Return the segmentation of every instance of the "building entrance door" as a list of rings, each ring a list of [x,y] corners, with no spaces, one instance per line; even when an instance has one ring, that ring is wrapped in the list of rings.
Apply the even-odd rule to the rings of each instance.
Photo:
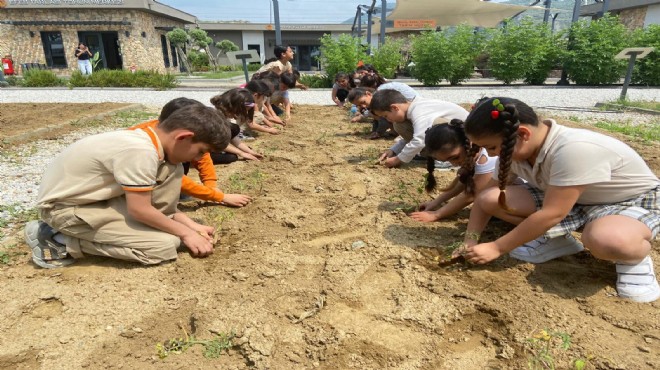
[[[115,69],[122,69],[123,67],[119,43],[118,32],[78,32],[79,41],[85,43],[93,54],[99,52],[100,60],[96,68]]]

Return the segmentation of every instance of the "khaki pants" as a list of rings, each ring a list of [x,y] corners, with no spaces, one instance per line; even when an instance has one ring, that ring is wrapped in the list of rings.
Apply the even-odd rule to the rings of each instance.
[[[406,143],[408,143],[413,139],[414,133],[413,125],[411,121],[407,120],[400,123],[393,123],[393,127],[395,131],[399,134]],[[442,117],[438,117],[434,120],[432,125],[435,125],[449,122],[448,120]],[[428,154],[425,148],[420,152],[420,156],[426,157]]]
[[[73,258],[84,258],[85,254],[102,256],[138,262],[146,265],[176,259],[177,255],[176,250],[182,242],[179,237],[156,229],[134,220],[129,216],[125,196],[120,196],[109,200],[76,206],[67,206],[55,205],[50,208],[41,208],[41,218],[52,227],[67,236],[67,251]],[[167,216],[176,214],[183,172],[183,166],[164,163],[158,169],[157,184],[152,193],[152,205]]]

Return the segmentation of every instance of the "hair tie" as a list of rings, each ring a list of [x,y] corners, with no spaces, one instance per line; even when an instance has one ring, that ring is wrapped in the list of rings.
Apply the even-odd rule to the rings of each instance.
[[[494,99],[492,103],[494,110],[491,111],[491,117],[493,120],[497,120],[500,116],[500,112],[504,112],[504,105],[502,104],[501,103],[499,99]]]
[[[249,103],[247,102],[243,104],[245,105],[245,106],[249,108],[253,108],[255,105],[255,103],[253,102]]]

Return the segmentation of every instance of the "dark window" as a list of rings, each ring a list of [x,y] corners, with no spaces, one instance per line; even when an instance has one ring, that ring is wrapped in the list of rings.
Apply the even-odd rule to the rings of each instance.
[[[46,62],[49,67],[57,67],[66,68],[67,66],[61,32],[41,32],[41,37],[43,45]]]
[[[172,65],[173,67],[177,67],[178,65],[178,61],[176,49],[174,45],[170,41],[170,46],[172,58]]]
[[[165,35],[161,35],[161,39],[162,51],[164,60],[164,64],[166,68],[170,68],[170,62],[168,52],[167,39]]]

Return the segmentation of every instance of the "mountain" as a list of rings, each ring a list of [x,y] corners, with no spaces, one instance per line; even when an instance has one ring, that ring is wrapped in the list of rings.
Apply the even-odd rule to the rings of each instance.
[[[572,19],[573,9],[576,1],[581,1],[579,0],[552,0],[550,16],[554,16],[554,14],[559,13],[555,21],[555,30],[567,29],[570,25]],[[530,17],[535,20],[542,21],[544,14],[544,10],[528,10],[517,17]],[[521,5],[529,5],[535,1],[529,0],[510,0],[508,1],[500,1],[504,4]],[[542,0],[535,6],[543,7],[545,2],[546,1]]]

